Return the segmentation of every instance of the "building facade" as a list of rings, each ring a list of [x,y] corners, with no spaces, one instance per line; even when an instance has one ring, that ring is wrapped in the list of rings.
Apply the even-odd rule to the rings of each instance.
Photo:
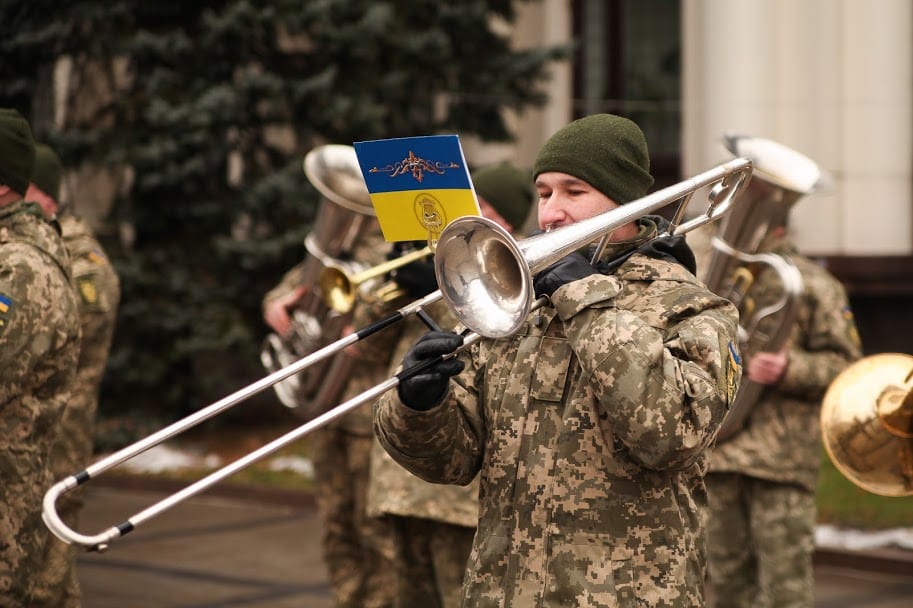
[[[546,0],[523,4],[515,32],[517,44],[576,43],[573,62],[552,69],[548,106],[514,118],[519,139],[513,145],[486,149],[478,154],[509,157],[529,166],[542,142],[570,119],[594,112],[615,112],[639,121],[648,137],[658,186],[671,183],[729,158],[720,142],[724,132],[738,132],[774,139],[811,157],[834,177],[831,189],[804,198],[793,213],[793,227],[799,248],[832,270],[847,286],[867,352],[913,352],[913,324],[907,311],[913,301],[913,4],[907,0]]]

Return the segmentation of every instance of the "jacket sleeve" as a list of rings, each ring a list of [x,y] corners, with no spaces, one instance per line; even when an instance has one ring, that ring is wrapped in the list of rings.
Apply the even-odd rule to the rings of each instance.
[[[738,384],[741,371],[736,343],[738,316],[733,305],[696,284],[665,281],[658,283],[639,300],[638,309],[666,311],[652,315],[620,308],[611,300],[621,287],[616,277],[596,275],[564,286],[556,291],[553,298],[558,313],[565,322],[568,338],[604,416],[611,422],[615,441],[621,443],[635,461],[650,469],[677,469],[692,465],[713,440]],[[665,318],[665,323],[649,324],[645,318]]]
[[[851,363],[861,357],[861,347],[855,323],[844,288],[837,280],[821,271],[803,273],[805,290],[797,321],[792,330],[788,356],[788,369],[776,390],[782,393],[796,396],[817,406],[833,379]]]
[[[429,482],[465,485],[471,482],[481,468],[483,427],[474,375],[481,373],[473,358],[464,352],[461,356],[467,363],[465,371],[450,381],[450,389],[443,402],[427,411],[416,411],[402,404],[395,390],[388,391],[375,403],[374,420],[374,432],[380,443],[393,459],[410,472]]]

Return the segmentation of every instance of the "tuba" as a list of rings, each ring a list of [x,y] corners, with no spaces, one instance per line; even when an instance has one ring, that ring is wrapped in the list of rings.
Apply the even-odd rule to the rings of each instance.
[[[270,333],[264,340],[261,350],[261,361],[267,371],[273,372],[286,367],[340,337],[344,327],[351,319],[351,312],[334,310],[316,287],[323,272],[328,268],[346,268],[350,273],[361,269],[350,258],[355,247],[369,231],[379,229],[369,194],[360,170],[354,147],[342,145],[323,145],[313,149],[304,157],[303,168],[306,176],[322,197],[313,228],[304,241],[307,256],[297,268],[296,283],[309,288],[290,313],[291,327],[288,337]],[[273,387],[280,401],[304,419],[311,419],[336,402],[349,372],[351,361],[343,352],[277,383]]]
[[[899,353],[882,353],[860,359],[841,372],[830,385],[824,397],[821,414],[821,429],[824,445],[831,460],[841,473],[856,485],[870,492],[885,496],[913,496],[913,356]]]
[[[727,133],[724,137],[725,148],[735,156],[751,158],[754,170],[743,200],[720,224],[718,233],[712,240],[704,281],[711,291],[732,301],[740,312],[739,336],[742,352],[778,352],[787,344],[796,315],[803,288],[802,277],[794,263],[784,256],[759,251],[763,242],[773,229],[785,225],[791,209],[800,198],[819,189],[824,182],[824,174],[817,164],[798,152],[771,140]],[[742,426],[766,386],[744,378],[718,434],[717,441],[722,442],[734,436]],[[780,289],[774,300],[759,307],[749,291],[759,273],[768,269],[775,273],[780,283]]]

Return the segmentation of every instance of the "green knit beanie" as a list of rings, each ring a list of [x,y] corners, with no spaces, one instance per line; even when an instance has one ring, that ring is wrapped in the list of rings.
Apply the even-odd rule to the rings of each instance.
[[[31,179],[31,182],[56,201],[59,201],[60,187],[62,172],[62,165],[60,159],[50,147],[44,144],[37,143],[35,147],[35,161]]]
[[[534,178],[544,172],[560,172],[572,175],[587,182],[618,204],[624,204],[644,196],[653,183],[653,178],[649,172],[650,167],[649,154],[644,134],[635,123],[625,118],[609,114],[596,114],[576,120],[555,133],[541,148],[534,165]]]
[[[516,229],[521,229],[529,213],[534,197],[533,183],[531,175],[505,162],[483,168],[473,173],[472,178],[476,193],[494,207],[500,215]]]
[[[0,108],[0,184],[6,185],[20,195],[24,195],[29,185],[35,157],[34,142],[29,124],[16,110]]]

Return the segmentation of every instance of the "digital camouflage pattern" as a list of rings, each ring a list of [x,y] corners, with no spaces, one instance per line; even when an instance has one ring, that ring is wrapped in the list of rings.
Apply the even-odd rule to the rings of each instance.
[[[64,242],[72,264],[72,272],[76,288],[82,336],[78,367],[70,399],[64,412],[57,437],[52,450],[52,469],[54,480],[58,481],[90,464],[93,452],[95,422],[100,387],[104,374],[115,326],[120,295],[119,279],[113,266],[89,227],[84,221],[69,213],[59,217]],[[80,606],[80,592],[75,567],[75,548],[54,538],[48,545],[45,567],[36,585],[36,599],[41,605],[67,608]],[[58,513],[66,524],[76,530],[78,523],[77,517],[83,501],[80,494],[74,491],[58,499]]]
[[[372,440],[371,406],[367,403],[308,435],[309,451],[314,467],[314,487],[322,524],[321,548],[328,571],[336,608],[392,608],[395,589],[391,558],[393,552],[388,528],[379,521],[366,515],[366,507]],[[351,367],[339,404],[385,379],[391,352],[390,345],[396,341],[388,329],[358,342],[337,357],[351,357]],[[354,249],[354,258],[365,267],[371,267],[383,262],[389,246],[383,240],[378,231],[367,235]],[[290,292],[300,284],[304,265],[300,264],[285,274],[281,283],[266,295],[264,302]],[[351,318],[352,329],[359,329],[374,319],[371,307],[357,302]],[[343,336],[332,336],[333,341]]]
[[[506,339],[481,341],[461,355],[467,364],[442,404],[424,413],[406,408],[391,391],[376,408],[375,431],[386,450],[413,473],[433,482],[467,484],[480,473],[480,521],[464,584],[463,607],[575,606],[600,607],[635,605],[690,607],[702,605],[706,557],[703,536],[706,501],[703,479],[712,443],[741,374],[735,349],[737,313],[731,303],[712,294],[681,265],[634,254],[612,276],[596,275],[561,286],[551,297],[555,307],[534,311],[520,332]]]
[[[478,498],[478,480],[474,479],[466,486],[431,484],[406,470],[386,452],[380,442],[375,441],[372,457],[368,504],[369,516],[392,515],[423,518],[471,528],[476,528],[479,513]],[[398,372],[401,367],[400,363],[408,350],[429,329],[417,318],[413,317],[402,322],[403,331],[391,358],[393,364],[388,371],[388,377]],[[441,328],[453,328],[459,322],[446,303],[440,301],[428,307],[427,312]]]
[[[79,354],[80,327],[78,310],[70,272],[70,262],[62,240],[52,225],[44,219],[37,205],[19,201],[0,208],[0,368],[3,372],[0,376],[0,598],[3,606],[14,608],[36,605],[32,597],[34,580],[40,570],[49,533],[41,520],[41,505],[44,493],[53,482],[50,466],[50,450],[71,391]]]
[[[710,511],[708,530],[710,584],[713,588],[714,607],[780,607],[811,608],[814,604],[814,574],[811,559],[815,547],[814,534],[817,517],[815,494],[801,487],[733,473],[711,473],[706,479]]]
[[[387,518],[393,530],[396,543],[397,593],[395,607],[400,608],[422,607],[433,608],[460,608],[463,581],[474,538],[475,528],[454,525],[435,520],[415,517],[392,516]]]
[[[392,529],[395,554],[394,559],[398,582],[397,606],[406,607],[412,606],[454,608],[459,606],[463,578],[477,524],[479,509],[477,476],[466,486],[432,484],[411,473],[394,460],[375,439],[371,457],[371,474],[368,493],[368,516],[384,517]],[[418,318],[412,317],[401,322],[402,332],[392,356],[388,377],[400,371],[400,363],[408,350],[429,329]],[[447,304],[440,301],[428,307],[426,311],[440,327],[454,328],[458,321]]]
[[[806,606],[812,603],[812,570],[811,557],[814,546],[815,496],[821,454],[820,403],[829,385],[840,372],[862,355],[858,333],[844,287],[824,269],[798,253],[785,237],[769,239],[763,250],[787,256],[797,265],[805,285],[789,341],[787,371],[779,384],[763,391],[740,432],[714,448],[707,483],[711,492],[710,559],[711,577],[718,596],[732,601],[727,606],[749,606],[739,597],[766,598],[776,606]],[[760,273],[747,296],[755,301],[756,310],[774,303],[782,291],[776,274],[770,269]],[[769,335],[771,324],[781,322],[776,314],[761,321],[756,336]],[[762,345],[746,345],[746,359]],[[749,534],[753,536],[751,542],[733,543]],[[728,497],[735,495],[741,497],[733,502]]]

